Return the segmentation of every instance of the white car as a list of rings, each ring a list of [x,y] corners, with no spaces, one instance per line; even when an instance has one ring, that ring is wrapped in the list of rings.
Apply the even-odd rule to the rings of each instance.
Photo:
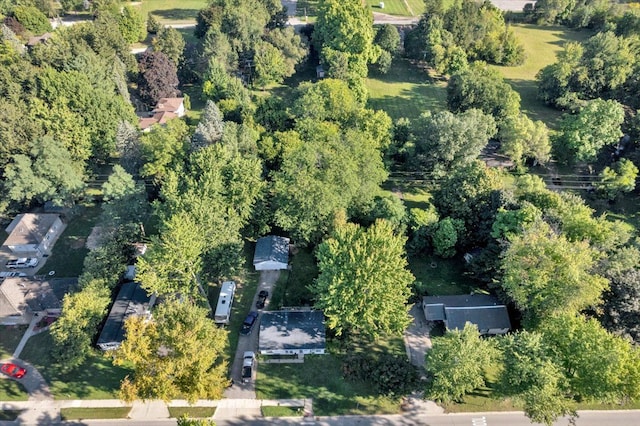
[[[0,278],[19,277],[26,277],[27,275],[26,273],[13,271],[4,271],[0,272]]]
[[[255,367],[255,362],[256,360],[255,353],[251,351],[245,351],[243,356],[242,379],[242,383],[250,383],[253,379],[253,374]]]
[[[34,267],[38,265],[38,258],[19,258],[17,259],[12,259],[7,262],[6,265],[7,268],[18,269],[29,268]]]

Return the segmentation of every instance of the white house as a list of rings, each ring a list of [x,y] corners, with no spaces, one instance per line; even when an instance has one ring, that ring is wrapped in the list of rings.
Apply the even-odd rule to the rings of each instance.
[[[34,254],[41,255],[47,253],[51,248],[59,235],[63,229],[63,224],[58,214],[39,214],[25,213],[15,217],[6,230],[9,235],[4,244],[14,253],[18,255]]]
[[[259,337],[258,350],[261,355],[288,355],[301,357],[306,354],[324,354],[326,349],[326,334],[324,322],[324,315],[322,311],[306,310],[284,310],[282,311],[271,311],[263,312],[261,317]]]
[[[283,270],[288,268],[289,250],[289,238],[276,236],[266,236],[258,239],[255,250],[253,262],[254,266],[257,271],[268,270]]]
[[[176,118],[183,117],[185,114],[184,98],[180,97],[175,97],[171,98],[161,98],[158,102],[156,106],[152,111],[149,117],[140,118],[139,123],[140,128],[145,132],[150,131],[152,126],[156,124],[164,124],[171,119]]]

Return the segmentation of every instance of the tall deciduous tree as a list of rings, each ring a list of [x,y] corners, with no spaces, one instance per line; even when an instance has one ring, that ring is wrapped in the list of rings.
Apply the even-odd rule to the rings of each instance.
[[[177,119],[172,119],[164,126],[154,126],[151,131],[142,135],[140,139],[142,150],[142,156],[145,162],[140,174],[145,177],[153,177],[157,179],[162,179],[176,165],[181,164],[186,154],[188,146],[188,128],[184,121]]]
[[[544,164],[550,159],[551,149],[551,145],[549,137],[549,131],[545,124],[541,121],[534,121],[524,114],[507,117],[500,126],[499,137],[501,144],[501,151],[509,157],[518,166],[523,166],[526,159],[532,159],[537,163]]]
[[[134,368],[133,378],[128,377],[122,382],[120,392],[122,399],[130,402],[137,399],[161,399],[165,401],[184,396],[191,404],[198,399],[219,399],[228,383],[226,362],[222,361],[222,357],[226,343],[226,332],[217,326],[207,317],[208,311],[186,300],[168,300],[157,308],[151,321],[132,315],[126,322],[126,337],[113,359],[117,365],[133,364]]]
[[[139,10],[126,4],[118,17],[118,24],[121,32],[124,38],[127,42],[132,43],[143,41],[147,34],[145,22],[145,18]]]
[[[638,175],[638,169],[633,162],[625,158],[623,158],[612,166],[614,167],[606,167],[601,174],[601,182],[596,185],[597,188],[605,194],[608,199],[614,200],[622,193],[630,192],[634,190],[636,186],[636,179]]]
[[[167,97],[175,97],[181,93],[177,88],[179,83],[176,65],[170,60],[168,56],[161,52],[145,52],[139,60],[139,68],[138,91],[142,99],[150,105],[155,106],[160,98]]]
[[[358,332],[370,337],[374,337],[387,333],[401,334],[410,322],[406,303],[410,295],[410,286],[414,279],[413,275],[408,271],[404,248],[406,240],[403,236],[395,235],[392,226],[384,220],[378,220],[368,229],[346,222],[338,223],[331,237],[320,245],[317,252],[320,274],[312,288],[317,297],[316,307],[322,309],[328,320],[328,327],[340,335],[344,332]]]
[[[599,255],[584,241],[570,242],[562,235],[558,235],[544,221],[538,221],[527,228],[524,234],[513,239],[502,260],[503,277],[501,286],[521,310],[525,312],[530,321],[541,321],[551,315],[559,313],[574,313],[596,305],[600,302],[602,291],[607,287],[607,280],[592,272]]]
[[[624,112],[622,107],[617,101],[596,99],[589,102],[577,114],[566,115],[561,124],[559,133],[554,142],[554,149],[558,158],[566,163],[581,162],[591,162],[595,160],[601,149],[605,146],[617,143],[622,135],[620,127],[624,120]]]
[[[170,27],[161,27],[156,36],[152,41],[153,46],[155,50],[164,53],[177,67],[179,64],[183,56],[183,52],[186,44],[184,38],[180,32],[174,28]]]
[[[484,367],[489,364],[494,355],[494,350],[489,341],[481,339],[477,327],[471,323],[467,323],[463,330],[453,330],[441,337],[434,337],[432,348],[427,352],[424,369],[434,377],[427,387],[427,395],[431,398],[445,402],[460,401],[464,395],[484,385]]]

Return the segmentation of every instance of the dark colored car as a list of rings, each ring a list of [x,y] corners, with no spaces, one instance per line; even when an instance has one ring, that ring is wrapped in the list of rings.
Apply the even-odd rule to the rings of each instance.
[[[256,304],[256,308],[259,309],[263,309],[264,307],[269,293],[265,290],[263,290],[259,292],[258,297]]]
[[[248,335],[250,334],[258,316],[258,312],[254,311],[251,311],[247,316],[244,321],[242,325],[242,327],[240,331],[240,334],[244,335]]]
[[[252,381],[253,377],[253,371],[255,368],[255,353],[251,351],[245,351],[243,358],[242,381],[244,383],[248,383]]]
[[[11,363],[6,363],[4,364],[0,364],[0,371],[5,374],[13,378],[20,379],[24,377],[26,373],[26,369],[15,364]]]

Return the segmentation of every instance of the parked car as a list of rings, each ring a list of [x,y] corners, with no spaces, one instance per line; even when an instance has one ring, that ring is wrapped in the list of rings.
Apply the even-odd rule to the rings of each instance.
[[[0,278],[20,277],[26,277],[27,275],[26,273],[14,271],[1,271],[0,274]]]
[[[256,308],[259,309],[263,309],[264,307],[269,293],[265,290],[263,290],[259,292],[258,297],[256,304]]]
[[[6,267],[9,268],[17,269],[20,268],[29,268],[34,267],[38,265],[38,258],[19,258],[17,259],[12,259],[6,262]]]
[[[28,371],[24,368],[12,363],[5,363],[0,365],[0,371],[8,376],[13,378],[20,379],[24,377],[27,372]]]
[[[255,353],[251,351],[245,351],[243,357],[242,380],[243,383],[248,383],[252,381],[253,377],[253,372],[255,368],[255,362],[256,360]]]
[[[242,325],[242,327],[240,331],[240,334],[244,335],[248,335],[250,334],[258,316],[258,312],[254,311],[251,311],[247,316],[244,321]]]

